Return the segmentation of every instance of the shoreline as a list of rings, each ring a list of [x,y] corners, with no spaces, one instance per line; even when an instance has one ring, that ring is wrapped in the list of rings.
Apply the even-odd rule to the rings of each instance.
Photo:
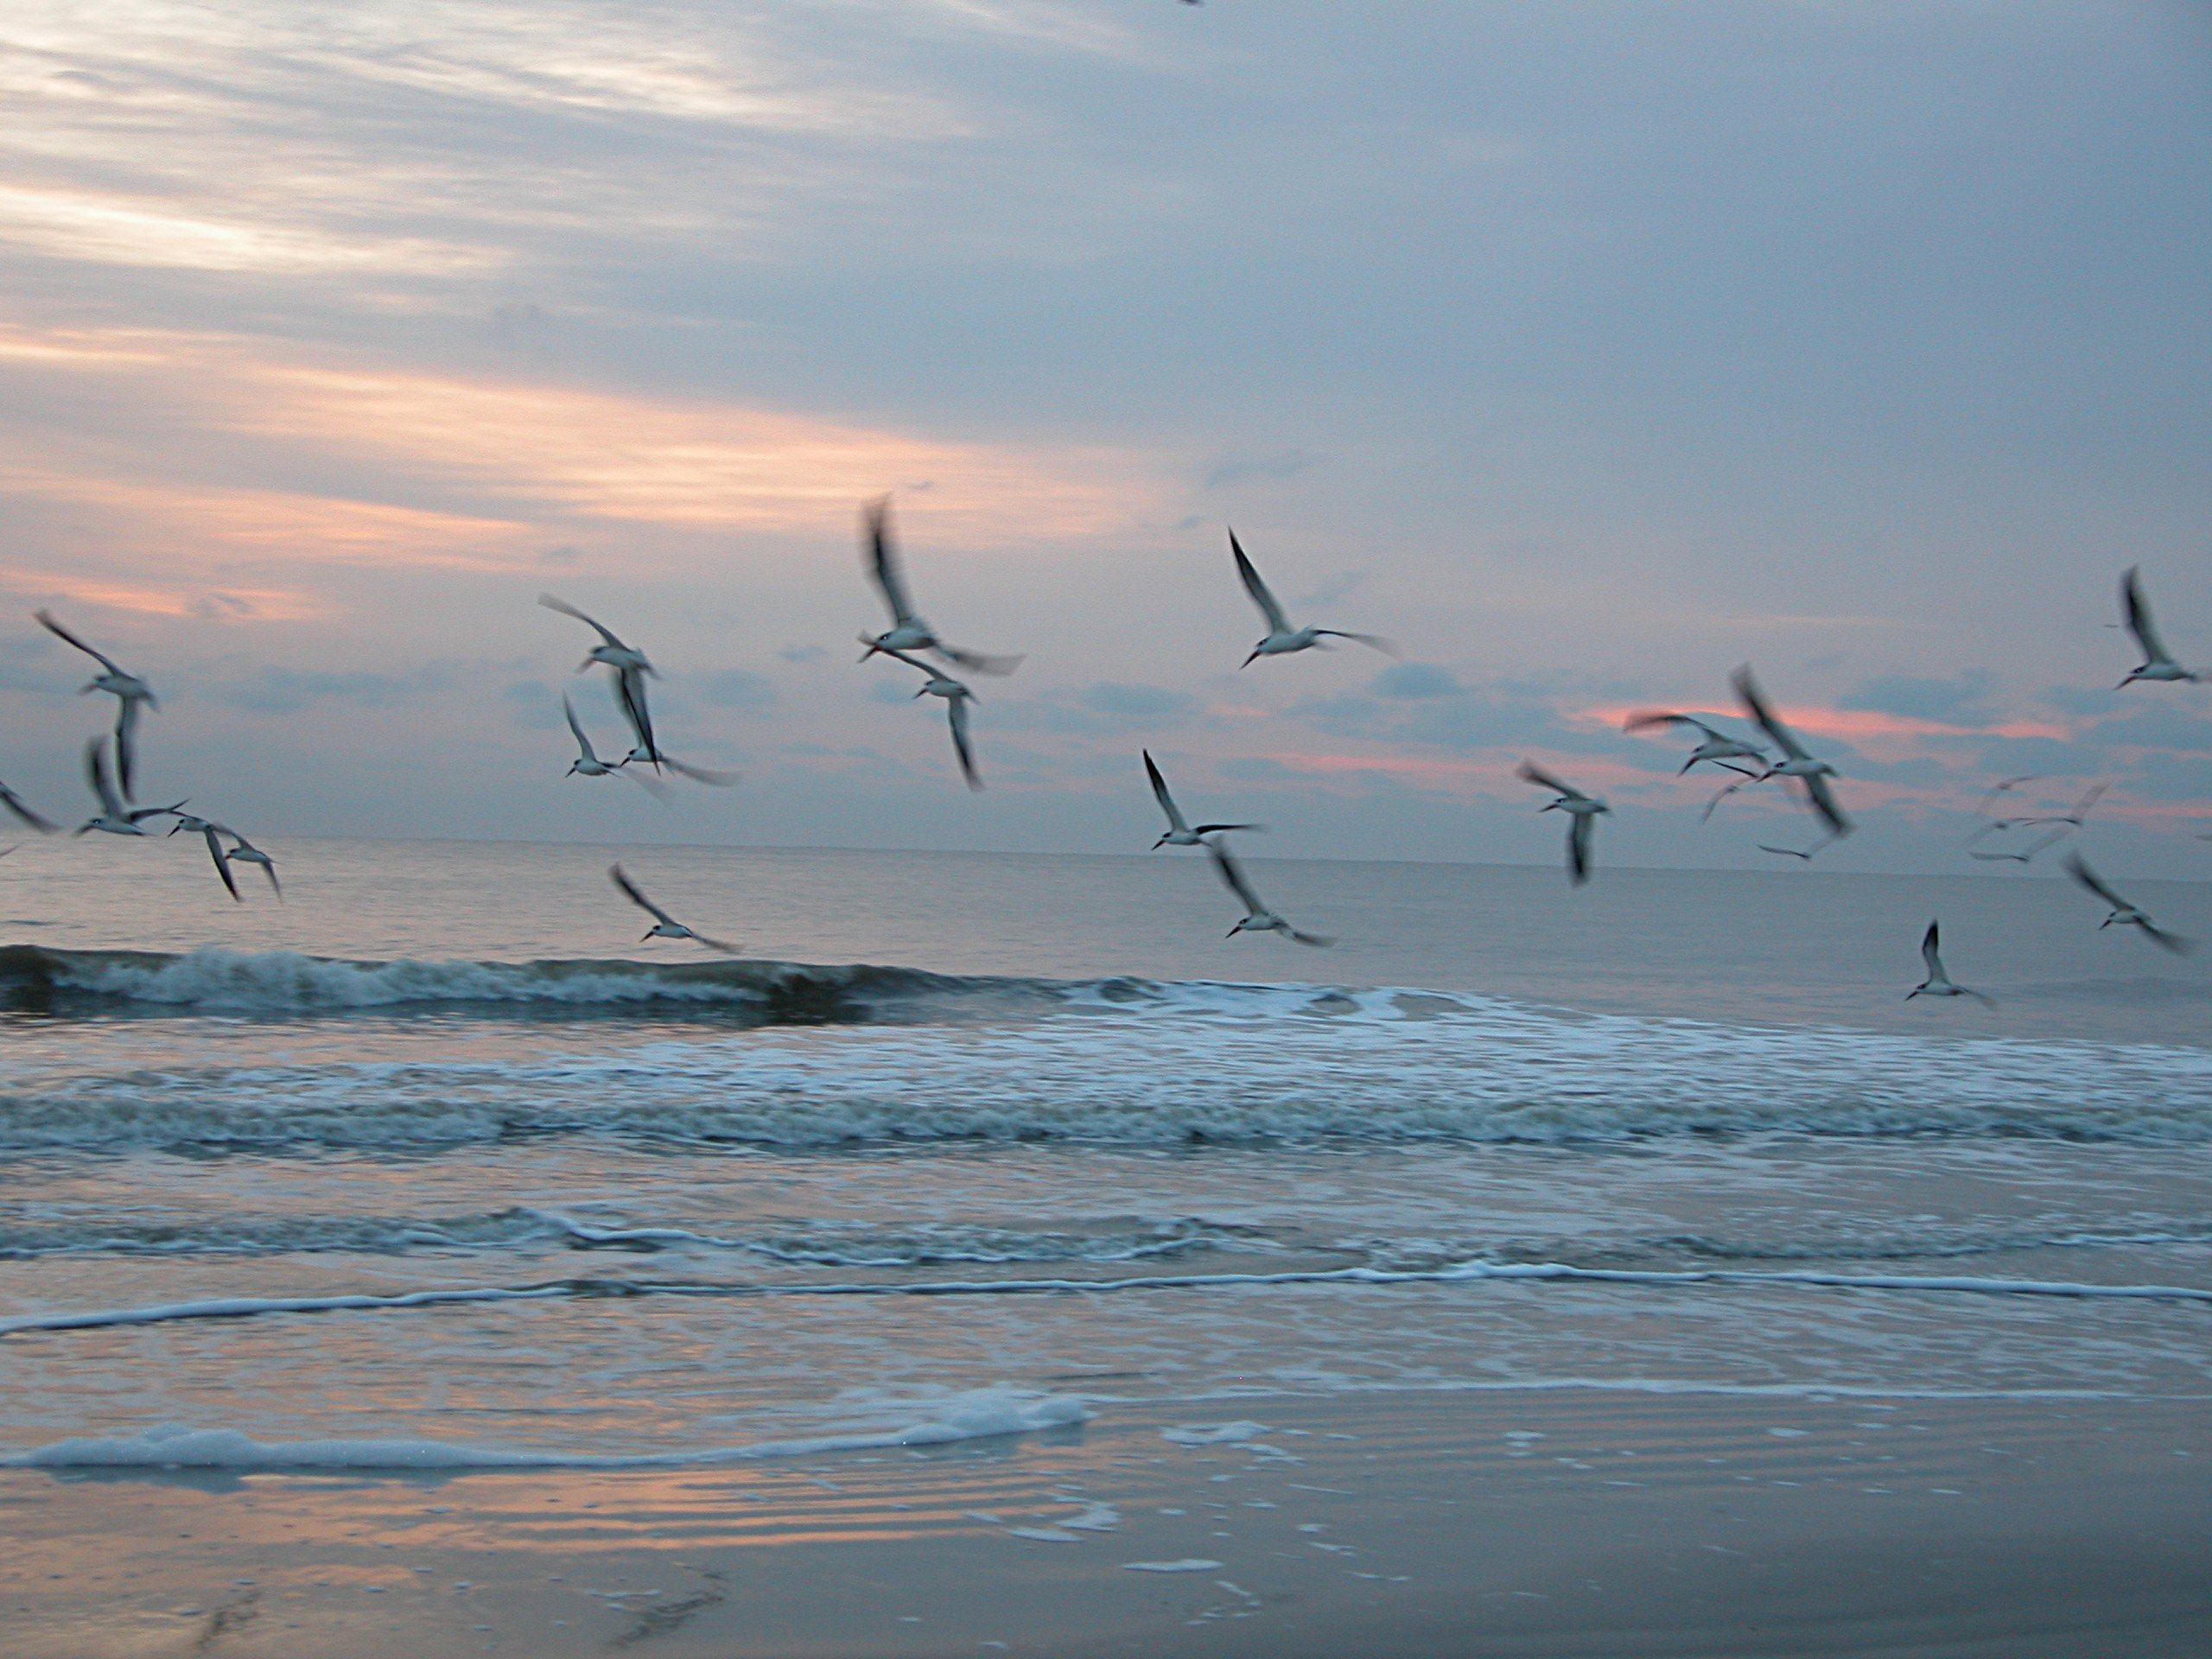
[[[1245,1396],[1145,1403],[1099,1395],[1090,1423],[930,1447],[856,1450],[737,1467],[418,1474],[11,1471],[0,1475],[0,1521],[17,1543],[0,1578],[17,1659],[257,1652],[327,1659],[524,1651],[540,1659],[620,1650],[690,1658],[1023,1653],[1054,1659],[1141,1654],[1590,1656],[1677,1655],[2196,1656],[2212,1643],[2212,1437],[2198,1400],[2044,1401],[1658,1394],[1627,1389]],[[1112,1386],[1096,1371],[1058,1384]]]

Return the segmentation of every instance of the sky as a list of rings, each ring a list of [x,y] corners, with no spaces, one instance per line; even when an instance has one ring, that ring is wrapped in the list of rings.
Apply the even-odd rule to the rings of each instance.
[[[153,683],[140,796],[191,799],[263,842],[321,834],[1139,852],[1158,830],[1137,753],[1149,746],[1193,815],[1262,820],[1269,854],[1537,862],[1559,857],[1560,819],[1513,769],[1529,758],[1609,798],[1601,863],[1750,867],[1817,829],[1770,785],[1699,818],[1715,782],[1673,775],[1688,744],[1619,729],[1638,708],[1734,712],[1727,675],[1745,662],[1824,759],[1862,830],[1821,855],[1837,870],[1974,870],[1959,847],[1994,780],[2041,773],[2012,798],[2060,806],[2099,782],[2098,854],[2116,874],[2212,876],[2212,686],[2114,684],[2137,658],[2115,621],[2118,572],[2139,563],[2175,653],[2212,661],[2212,10],[2188,0],[1554,0],[1542,6],[1428,0],[530,0],[10,1],[0,42],[0,777],[56,817],[87,810],[79,759],[110,703],[76,695],[91,665],[32,622],[42,606]],[[885,621],[858,557],[861,502],[888,493],[920,607],[950,639],[1027,658],[1015,677],[976,683],[982,794],[960,786],[938,705],[854,638]],[[550,589],[647,650],[667,749],[745,781],[661,802],[623,781],[565,778],[564,688],[610,752],[621,734],[582,626],[531,602]],[[1300,620],[1391,637],[1399,660],[1351,646],[1236,666],[1262,630],[1229,563],[1229,525]]]

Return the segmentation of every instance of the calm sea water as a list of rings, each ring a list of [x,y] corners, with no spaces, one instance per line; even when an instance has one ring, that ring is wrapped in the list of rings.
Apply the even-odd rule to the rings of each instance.
[[[16,1458],[249,1461],[312,1440],[320,1462],[685,1456],[920,1422],[977,1433],[1112,1402],[1599,1382],[1693,1389],[2196,1395],[2212,1381],[2212,972],[2115,928],[2062,881],[1612,871],[1576,893],[1552,869],[1254,861],[1262,893],[1336,949],[1223,935],[1238,913],[1202,861],[649,849],[625,855],[640,883],[682,918],[744,944],[734,963],[641,933],[593,847],[322,842],[277,846],[287,903],[247,869],[234,906],[191,840],[28,844],[1,863],[0,1058],[0,1446]],[[1929,917],[1942,917],[1952,972],[1999,1003],[1906,1001]],[[2126,883],[2168,927],[2212,937],[2212,887]]]

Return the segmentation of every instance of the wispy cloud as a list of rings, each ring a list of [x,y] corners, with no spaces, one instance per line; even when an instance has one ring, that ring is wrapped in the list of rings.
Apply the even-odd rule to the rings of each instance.
[[[255,618],[307,617],[321,608],[310,573],[320,565],[505,569],[540,563],[548,534],[607,536],[630,525],[704,534],[843,531],[860,500],[903,481],[927,482],[926,506],[912,516],[933,541],[977,549],[1096,537],[1128,524],[1159,492],[1141,458],[1103,450],[955,442],[699,397],[651,397],[563,385],[280,358],[251,339],[136,330],[40,331],[21,326],[0,331],[0,391],[18,412],[0,421],[14,437],[0,480],[18,501],[60,503],[96,522],[107,552],[67,564],[26,556],[0,574],[0,582],[28,595],[60,595],[158,613],[185,614],[207,603]]]

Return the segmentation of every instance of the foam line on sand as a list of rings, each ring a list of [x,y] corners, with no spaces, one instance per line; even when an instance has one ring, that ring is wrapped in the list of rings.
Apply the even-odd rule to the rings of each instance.
[[[382,1295],[365,1293],[273,1298],[232,1297],[117,1309],[29,1313],[0,1319],[0,1335],[291,1313],[397,1310],[460,1304],[582,1297],[671,1295],[747,1298],[1097,1294],[1125,1291],[1336,1284],[1382,1285],[1479,1281],[1568,1281],[1669,1287],[1707,1285],[1797,1287],[1853,1290],[2212,1302],[2212,1288],[2161,1285],[2121,1285],[1955,1276],[1859,1274],[1812,1271],[1757,1272],[1734,1269],[1643,1270],[1579,1268],[1566,1264],[1470,1262],[1430,1269],[1386,1269],[1363,1267],[1262,1273],[1162,1274],[1094,1280],[1056,1278],[904,1283],[833,1282],[791,1285],[575,1279],[518,1287],[459,1287]]]

